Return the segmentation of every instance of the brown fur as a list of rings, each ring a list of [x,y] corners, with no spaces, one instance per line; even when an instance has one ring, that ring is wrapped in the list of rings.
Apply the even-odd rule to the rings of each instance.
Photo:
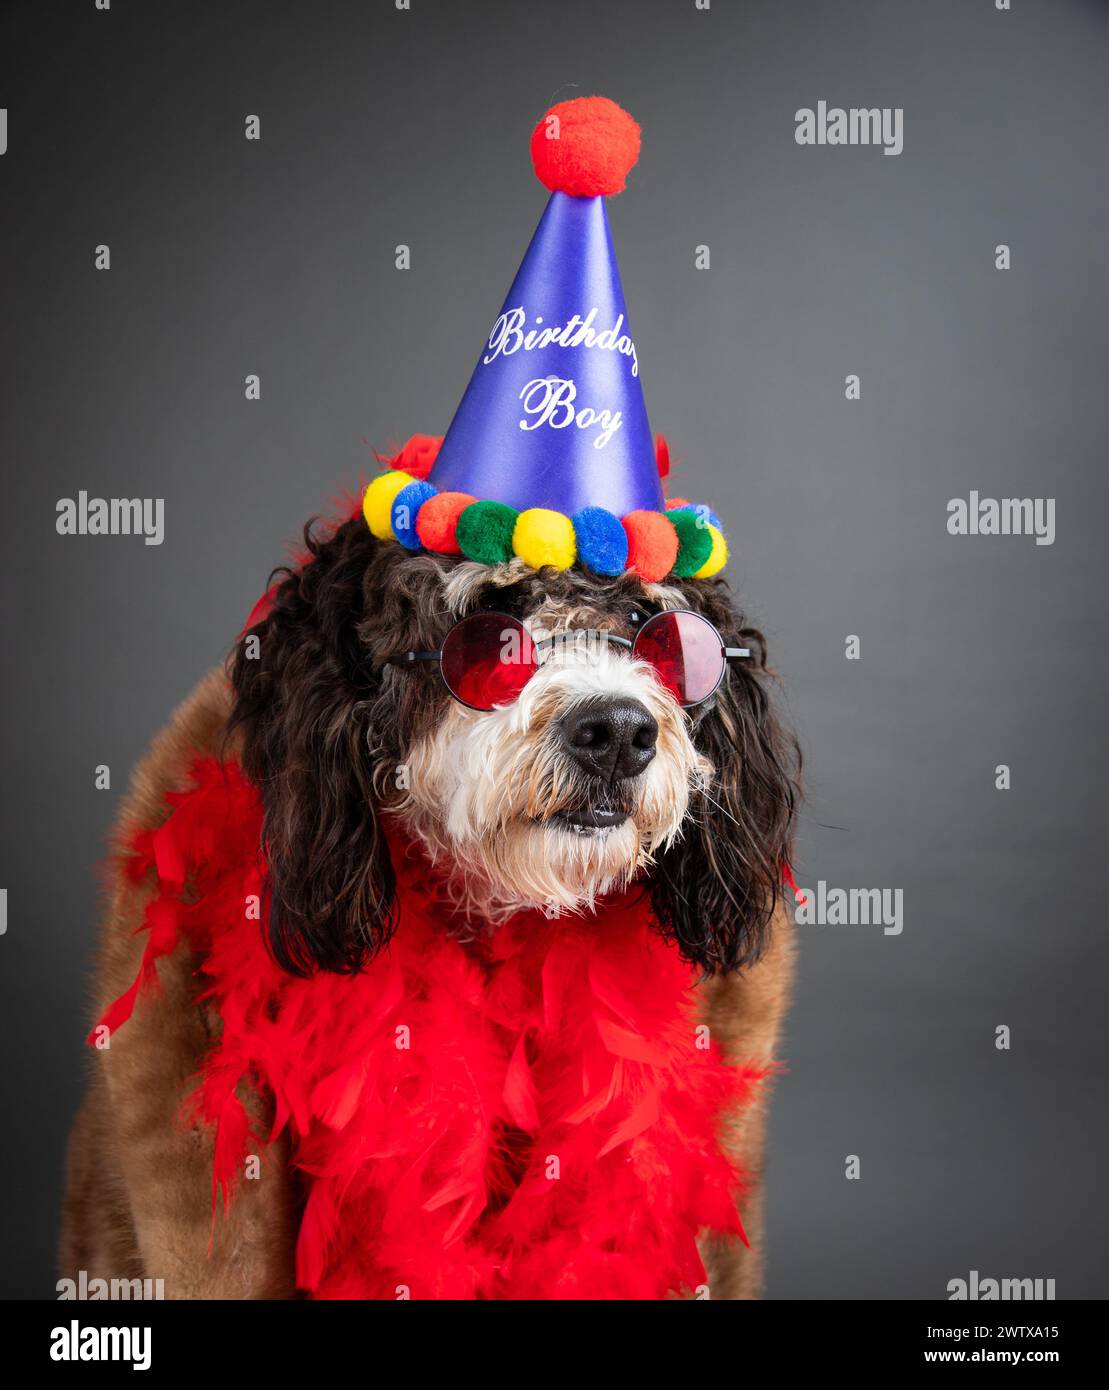
[[[703,1017],[729,1061],[767,1067],[778,1060],[782,1025],[791,1000],[796,950],[793,922],[783,903],[774,914],[768,946],[759,962],[745,972],[711,977],[702,983]],[[761,1296],[764,1276],[764,1153],[767,1118],[773,1088],[770,1078],[760,1086],[757,1100],[743,1109],[726,1136],[727,1144],[746,1173],[746,1192],[740,1207],[749,1247],[736,1240],[705,1242],[703,1251],[712,1299],[754,1299]]]
[[[212,1018],[195,1000],[193,960],[180,948],[158,966],[162,997],[140,999],[131,1019],[94,1058],[90,1087],[71,1133],[62,1219],[60,1262],[62,1277],[139,1278],[163,1279],[168,1298],[282,1298],[292,1296],[295,1197],[281,1142],[275,1145],[258,1181],[245,1183],[226,1220],[218,1221],[213,1255],[208,1254],[211,1223],[212,1142],[210,1136],[179,1124],[180,1101],[212,1037]],[[136,770],[115,829],[114,846],[121,850],[139,829],[157,827],[165,817],[165,793],[187,785],[187,766],[198,753],[217,754],[230,710],[230,691],[223,672],[212,672],[184,702]],[[93,1020],[128,987],[138,970],[145,938],[135,936],[152,889],[131,884],[113,862],[93,992]],[[249,1101],[256,1115],[262,1103],[254,1096]]]

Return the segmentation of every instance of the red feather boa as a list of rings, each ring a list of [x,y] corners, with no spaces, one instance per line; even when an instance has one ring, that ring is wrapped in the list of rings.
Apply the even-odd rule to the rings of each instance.
[[[277,1110],[271,1136],[287,1131],[307,1196],[297,1243],[297,1285],[318,1298],[655,1298],[695,1289],[706,1280],[696,1241],[704,1230],[744,1236],[735,1204],[740,1176],[717,1142],[723,1110],[749,1101],[761,1071],[727,1066],[696,1024],[690,968],[654,933],[645,897],[635,889],[592,918],[551,920],[523,913],[476,943],[448,935],[426,864],[413,849],[395,847],[401,924],[388,950],[360,975],[294,978],[273,964],[248,904],[262,889],[258,795],[237,766],[205,760],[193,767],[194,789],[169,795],[172,813],[159,831],[138,836],[127,869],[137,883],[153,871],[158,884],[143,925],[150,933],[138,979],[102,1020],[112,1029],[126,1021],[144,983],[156,981],[155,960],[185,938],[199,955],[208,997],[224,1025],[187,1103],[193,1116],[215,1127],[213,1199],[230,1200],[247,1153],[257,1146],[239,1095],[247,1083],[272,1095]]]

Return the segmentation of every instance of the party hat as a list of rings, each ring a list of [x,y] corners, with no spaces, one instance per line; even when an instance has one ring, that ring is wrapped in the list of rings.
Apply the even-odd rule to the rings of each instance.
[[[479,357],[472,377],[441,446],[419,435],[366,490],[363,513],[374,534],[406,545],[498,564],[517,557],[532,568],[581,566],[606,576],[630,570],[653,582],[670,575],[708,577],[721,569],[728,553],[717,519],[707,508],[665,501],[659,473],[665,470],[665,445],[652,443],[640,370],[607,219],[605,196],[620,193],[640,151],[640,128],[626,112],[604,97],[589,97],[557,104],[534,128],[530,147],[536,174],[552,195]]]

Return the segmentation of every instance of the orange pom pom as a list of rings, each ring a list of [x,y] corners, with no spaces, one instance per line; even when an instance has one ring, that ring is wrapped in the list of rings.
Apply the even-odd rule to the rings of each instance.
[[[685,499],[681,498],[673,498],[667,500],[665,504],[666,510],[668,511],[683,507],[687,507],[691,504]]]
[[[583,97],[555,104],[536,126],[531,139],[531,154],[537,178],[549,189],[580,197],[617,194],[624,189],[627,175],[638,159],[640,147],[640,128],[631,116],[615,103],[605,97]]]
[[[659,582],[670,573],[678,556],[679,540],[674,527],[662,513],[649,510],[639,510],[625,516],[622,521],[628,540],[628,568],[634,571],[646,582]]]
[[[416,520],[416,533],[423,547],[438,553],[455,555],[462,554],[456,535],[458,520],[463,510],[477,500],[470,495],[460,492],[443,492],[429,499],[420,507]]]

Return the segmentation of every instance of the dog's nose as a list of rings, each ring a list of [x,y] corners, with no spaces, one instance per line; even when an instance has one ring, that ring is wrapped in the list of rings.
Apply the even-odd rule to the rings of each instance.
[[[643,704],[631,698],[603,696],[584,701],[569,712],[560,723],[564,751],[587,773],[609,780],[635,777],[643,772],[654,756],[658,734],[658,724]]]

